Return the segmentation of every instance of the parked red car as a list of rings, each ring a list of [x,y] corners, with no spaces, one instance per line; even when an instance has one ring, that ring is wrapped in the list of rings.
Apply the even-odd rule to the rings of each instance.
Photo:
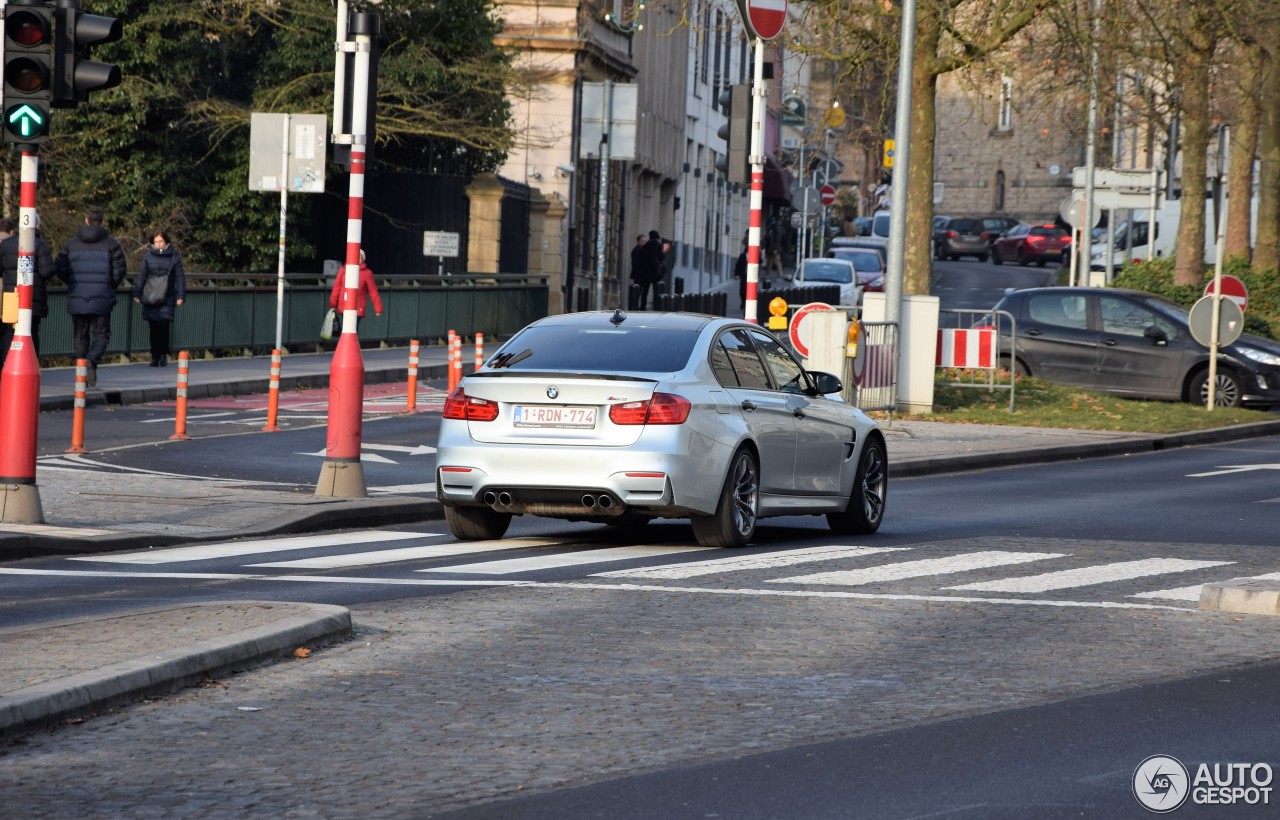
[[[1015,225],[995,240],[992,245],[992,260],[997,265],[1007,261],[1025,266],[1033,262],[1042,267],[1049,261],[1061,262],[1072,245],[1069,231],[1052,224],[1036,225],[1023,225]]]

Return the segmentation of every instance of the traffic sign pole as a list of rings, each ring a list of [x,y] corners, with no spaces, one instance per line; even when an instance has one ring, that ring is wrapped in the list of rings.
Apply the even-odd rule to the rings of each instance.
[[[18,320],[0,378],[0,484],[0,523],[42,523],[44,519],[36,479],[36,450],[39,406],[40,370],[31,334],[35,265],[38,156],[34,147],[28,147],[21,156],[18,264],[16,282],[19,309]]]
[[[752,91],[752,111],[750,149],[751,177],[746,294],[744,305],[744,319],[749,322],[758,323],[757,308],[760,256],[760,244],[762,217],[764,163],[762,137],[764,113],[764,100],[767,90],[764,84],[764,40],[757,36],[755,45],[754,81]]]
[[[1222,270],[1223,264],[1227,201],[1223,200],[1223,212],[1220,216],[1217,233],[1217,242],[1213,288],[1214,309],[1212,313],[1212,317],[1207,404],[1207,411],[1212,411],[1216,402],[1217,360],[1219,348],[1220,320],[1220,311],[1222,295]],[[1149,219],[1149,225],[1155,225],[1155,218]],[[1151,241],[1154,242],[1154,231],[1150,231]]]

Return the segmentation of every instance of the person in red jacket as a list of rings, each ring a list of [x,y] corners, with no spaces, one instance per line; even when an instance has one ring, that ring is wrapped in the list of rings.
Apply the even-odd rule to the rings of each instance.
[[[364,317],[366,306],[366,294],[373,303],[375,315],[382,316],[383,306],[374,279],[373,271],[365,264],[366,257],[365,252],[361,249],[360,254],[359,280],[356,296],[356,304],[357,320]],[[336,277],[330,297],[329,304],[331,308],[338,309],[345,278],[345,270]]]

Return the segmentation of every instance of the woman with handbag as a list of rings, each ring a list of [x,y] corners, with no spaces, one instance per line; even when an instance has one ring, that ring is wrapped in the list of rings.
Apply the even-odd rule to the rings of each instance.
[[[166,366],[170,342],[170,331],[176,308],[185,302],[185,274],[182,259],[171,243],[166,231],[155,231],[151,246],[143,259],[132,292],[134,302],[142,305],[142,315],[149,325],[150,339],[151,367]]]

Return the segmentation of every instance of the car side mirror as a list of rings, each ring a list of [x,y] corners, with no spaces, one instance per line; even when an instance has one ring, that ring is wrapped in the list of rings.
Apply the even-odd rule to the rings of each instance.
[[[843,386],[841,380],[836,376],[830,373],[818,371],[811,371],[809,374],[815,384],[814,393],[824,395],[842,392]]]
[[[1153,325],[1147,327],[1144,331],[1144,337],[1153,341],[1156,346],[1165,346],[1168,342],[1168,336],[1158,327]]]

